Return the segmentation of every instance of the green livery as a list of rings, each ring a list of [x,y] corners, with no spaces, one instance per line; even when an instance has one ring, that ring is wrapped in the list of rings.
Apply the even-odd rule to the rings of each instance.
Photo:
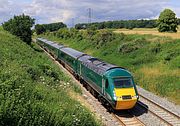
[[[44,48],[63,64],[69,71],[81,80],[85,81],[88,86],[94,91],[98,94],[98,98],[103,99],[103,101],[108,103],[112,108],[117,109],[129,109],[133,107],[138,99],[138,95],[135,83],[131,74],[131,73],[124,68],[113,65],[100,60],[94,57],[88,55],[84,53],[78,51],[71,48],[65,47],[63,45],[59,45],[53,42],[40,38],[37,38],[37,43]]]

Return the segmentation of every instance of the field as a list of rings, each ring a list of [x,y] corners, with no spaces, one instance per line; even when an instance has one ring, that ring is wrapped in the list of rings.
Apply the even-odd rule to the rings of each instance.
[[[92,126],[95,125],[102,125],[96,121],[91,112],[70,96],[70,94],[75,94],[79,96],[81,92],[80,88],[72,82],[71,82],[70,78],[66,76],[52,60],[36,45],[29,46],[16,37],[11,35],[0,28],[0,39],[1,37],[0,46],[0,125],[13,126],[50,126],[67,125],[65,126],[86,125]]]
[[[111,32],[106,30],[98,31],[77,31],[73,29],[69,30],[62,29],[56,32],[47,33],[40,36],[52,40],[71,47],[78,50],[99,58],[103,60],[126,68],[133,73],[134,78],[136,83],[142,87],[154,93],[163,97],[167,98],[177,104],[180,104],[180,70],[180,40],[174,40],[168,37],[164,37],[149,35],[142,35],[134,34],[130,35],[120,34],[115,34]]]
[[[140,34],[141,35],[148,34],[160,36],[166,36],[170,37],[174,39],[180,39],[180,25],[178,28],[178,32],[176,33],[163,33],[157,32],[159,31],[155,28],[148,28],[150,29],[146,28],[134,28],[133,30],[123,29],[115,29],[114,32],[117,33],[132,34]]]

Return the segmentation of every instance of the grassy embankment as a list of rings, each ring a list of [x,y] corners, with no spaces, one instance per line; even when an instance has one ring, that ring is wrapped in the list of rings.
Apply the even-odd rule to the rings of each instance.
[[[105,31],[80,31],[70,30],[72,31],[64,30],[59,30],[61,31],[51,33],[47,33],[41,36],[68,46],[99,58],[111,63],[121,66],[126,68],[132,72],[135,78],[136,83],[142,87],[156,94],[167,98],[177,104],[180,104],[180,93],[179,95],[180,89],[180,40],[174,40],[168,37],[162,37],[150,35],[140,35],[134,34],[136,35],[115,34]]]
[[[90,125],[88,126],[96,125],[100,125],[94,118],[92,114],[75,99],[71,98],[68,93],[70,91],[76,93],[80,95],[81,91],[80,88],[71,82],[69,77],[67,77],[51,59],[41,50],[38,46],[34,45],[31,47],[26,44],[16,37],[15,37],[4,31],[0,27],[0,125],[19,126],[51,126],[64,125],[68,126],[77,125]]]

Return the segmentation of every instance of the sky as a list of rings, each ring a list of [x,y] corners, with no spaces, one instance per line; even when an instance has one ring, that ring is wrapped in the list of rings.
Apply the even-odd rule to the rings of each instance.
[[[141,19],[151,19],[158,18],[159,15],[161,11],[166,8],[172,9],[176,14],[177,17],[180,17],[180,0],[0,0],[0,23],[2,23],[6,21],[15,15],[19,15],[23,13],[32,17],[36,19],[36,24],[40,24],[56,22],[63,22],[67,24],[69,26],[73,26],[74,24],[81,23],[88,23],[89,8],[91,8],[91,20],[92,22],[96,22],[116,20],[120,20]]]

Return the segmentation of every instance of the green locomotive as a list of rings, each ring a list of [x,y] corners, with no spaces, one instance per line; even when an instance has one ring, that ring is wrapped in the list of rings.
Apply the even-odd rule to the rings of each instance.
[[[75,77],[84,82],[84,83],[92,93],[98,97],[101,101],[105,103],[112,108],[116,110],[130,109],[134,107],[138,99],[138,95],[135,83],[134,82],[133,77],[129,71],[124,68],[113,65],[100,60],[94,57],[88,55],[84,53],[78,51],[71,48],[66,47],[62,45],[59,45],[53,42],[41,38],[37,38],[37,43],[44,48],[50,53],[67,69],[72,73]]]

